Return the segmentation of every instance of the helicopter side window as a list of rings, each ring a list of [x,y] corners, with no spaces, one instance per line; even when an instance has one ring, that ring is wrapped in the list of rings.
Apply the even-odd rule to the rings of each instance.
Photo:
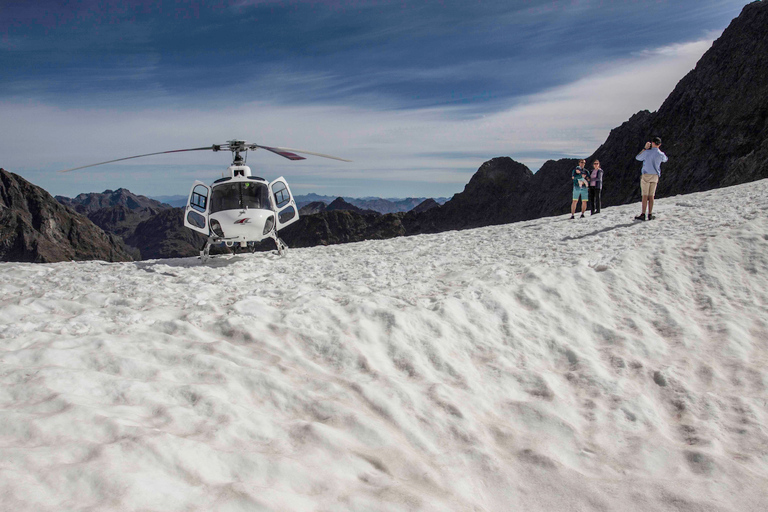
[[[292,219],[296,216],[296,209],[292,206],[280,212],[278,216],[280,223],[285,223]]]
[[[207,196],[208,190],[204,187],[197,185],[194,189],[191,195],[190,206],[198,211],[203,212],[206,210]]]
[[[282,182],[277,182],[273,188],[273,193],[277,209],[280,208],[286,204],[290,201],[290,195],[286,187]]]

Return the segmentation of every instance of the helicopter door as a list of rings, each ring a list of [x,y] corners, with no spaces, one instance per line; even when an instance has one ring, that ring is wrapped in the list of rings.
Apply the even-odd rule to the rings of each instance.
[[[299,214],[293,197],[287,183],[282,176],[269,184],[270,192],[277,216],[276,230],[279,230],[299,220]]]
[[[207,236],[210,234],[208,222],[208,217],[210,210],[209,198],[211,189],[200,181],[195,181],[192,187],[184,215],[184,225],[191,229]]]

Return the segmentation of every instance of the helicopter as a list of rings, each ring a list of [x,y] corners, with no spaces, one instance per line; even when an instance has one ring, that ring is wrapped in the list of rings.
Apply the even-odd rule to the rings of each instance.
[[[299,212],[287,182],[282,176],[270,182],[263,178],[252,175],[251,169],[245,164],[247,151],[263,149],[291,160],[305,160],[299,153],[347,162],[351,161],[338,157],[304,150],[266,146],[247,142],[243,140],[230,140],[225,143],[202,147],[158,152],[122,158],[59,171],[68,172],[104,164],[155,155],[202,150],[227,151],[232,152],[232,163],[227,169],[227,175],[214,181],[210,186],[196,180],[192,185],[184,212],[184,226],[208,237],[200,253],[201,262],[205,263],[209,259],[211,246],[217,244],[223,244],[235,250],[249,248],[254,252],[256,243],[271,237],[276,245],[278,254],[282,256],[288,247],[278,235],[278,231],[299,220]]]

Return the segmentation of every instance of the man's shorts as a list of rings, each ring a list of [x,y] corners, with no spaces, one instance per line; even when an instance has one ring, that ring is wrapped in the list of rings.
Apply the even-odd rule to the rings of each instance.
[[[655,193],[659,180],[659,176],[656,174],[641,174],[641,195],[646,196],[655,197]]]
[[[584,188],[574,187],[573,190],[573,197],[572,197],[574,201],[581,199],[584,201],[588,201],[588,190],[585,186]]]

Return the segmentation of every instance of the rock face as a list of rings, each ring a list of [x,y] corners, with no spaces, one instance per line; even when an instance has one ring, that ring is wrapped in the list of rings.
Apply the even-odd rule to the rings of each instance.
[[[325,211],[352,211],[364,215],[380,215],[380,213],[374,210],[364,209],[354,205],[346,201],[342,197],[338,197],[328,205],[325,209]]]
[[[467,184],[463,192],[457,194],[450,200],[438,208],[432,208],[422,212],[409,212],[402,219],[408,234],[437,232],[454,229],[463,229],[515,221],[525,217],[525,200],[530,193],[533,174],[526,166],[507,157],[498,157],[484,163]]]
[[[90,220],[58,202],[44,190],[28,182],[16,174],[0,169],[0,261],[38,262],[45,263],[75,260],[129,261],[133,259],[118,237],[109,235],[93,224]]]
[[[152,259],[197,256],[208,238],[185,227],[183,223],[184,208],[165,208],[138,224],[131,234],[127,236],[125,240],[127,244],[139,250],[141,259]]]
[[[327,245],[375,239],[385,239],[405,235],[406,231],[401,220],[403,214],[375,214],[364,215],[350,210],[334,210],[303,217],[297,222],[280,231],[280,237],[291,247],[307,247],[319,245]]]
[[[174,208],[159,201],[135,194],[126,189],[121,188],[115,191],[107,190],[102,193],[94,193],[80,194],[72,199],[61,196],[55,197],[59,202],[72,207],[86,215],[95,224],[107,232],[122,238],[135,259],[146,259],[184,257],[197,255],[206,238],[184,227],[182,219],[183,213],[181,208]]]
[[[313,215],[319,213],[321,213],[326,210],[326,204],[320,201],[316,201],[308,204],[300,208],[299,213],[300,216]]]
[[[143,209],[150,209],[157,210],[171,208],[171,206],[150,198],[140,195],[133,194],[127,189],[120,188],[114,191],[108,189],[101,193],[86,193],[80,194],[74,198],[69,198],[62,196],[56,196],[56,200],[64,204],[73,208],[80,213],[86,213],[117,206],[123,207],[128,210],[135,211]]]
[[[344,201],[364,210],[371,210],[382,214],[391,213],[408,212],[429,198],[417,198],[411,197],[403,199],[371,197],[355,198],[346,197]],[[300,210],[312,203],[322,203],[327,205],[334,201],[336,198],[332,196],[324,196],[312,194],[294,196]],[[431,198],[438,204],[442,204],[448,200],[448,198],[441,198]]]
[[[424,212],[433,208],[439,208],[440,204],[435,200],[430,198],[431,199],[427,199],[420,203],[411,210],[415,214]]]

